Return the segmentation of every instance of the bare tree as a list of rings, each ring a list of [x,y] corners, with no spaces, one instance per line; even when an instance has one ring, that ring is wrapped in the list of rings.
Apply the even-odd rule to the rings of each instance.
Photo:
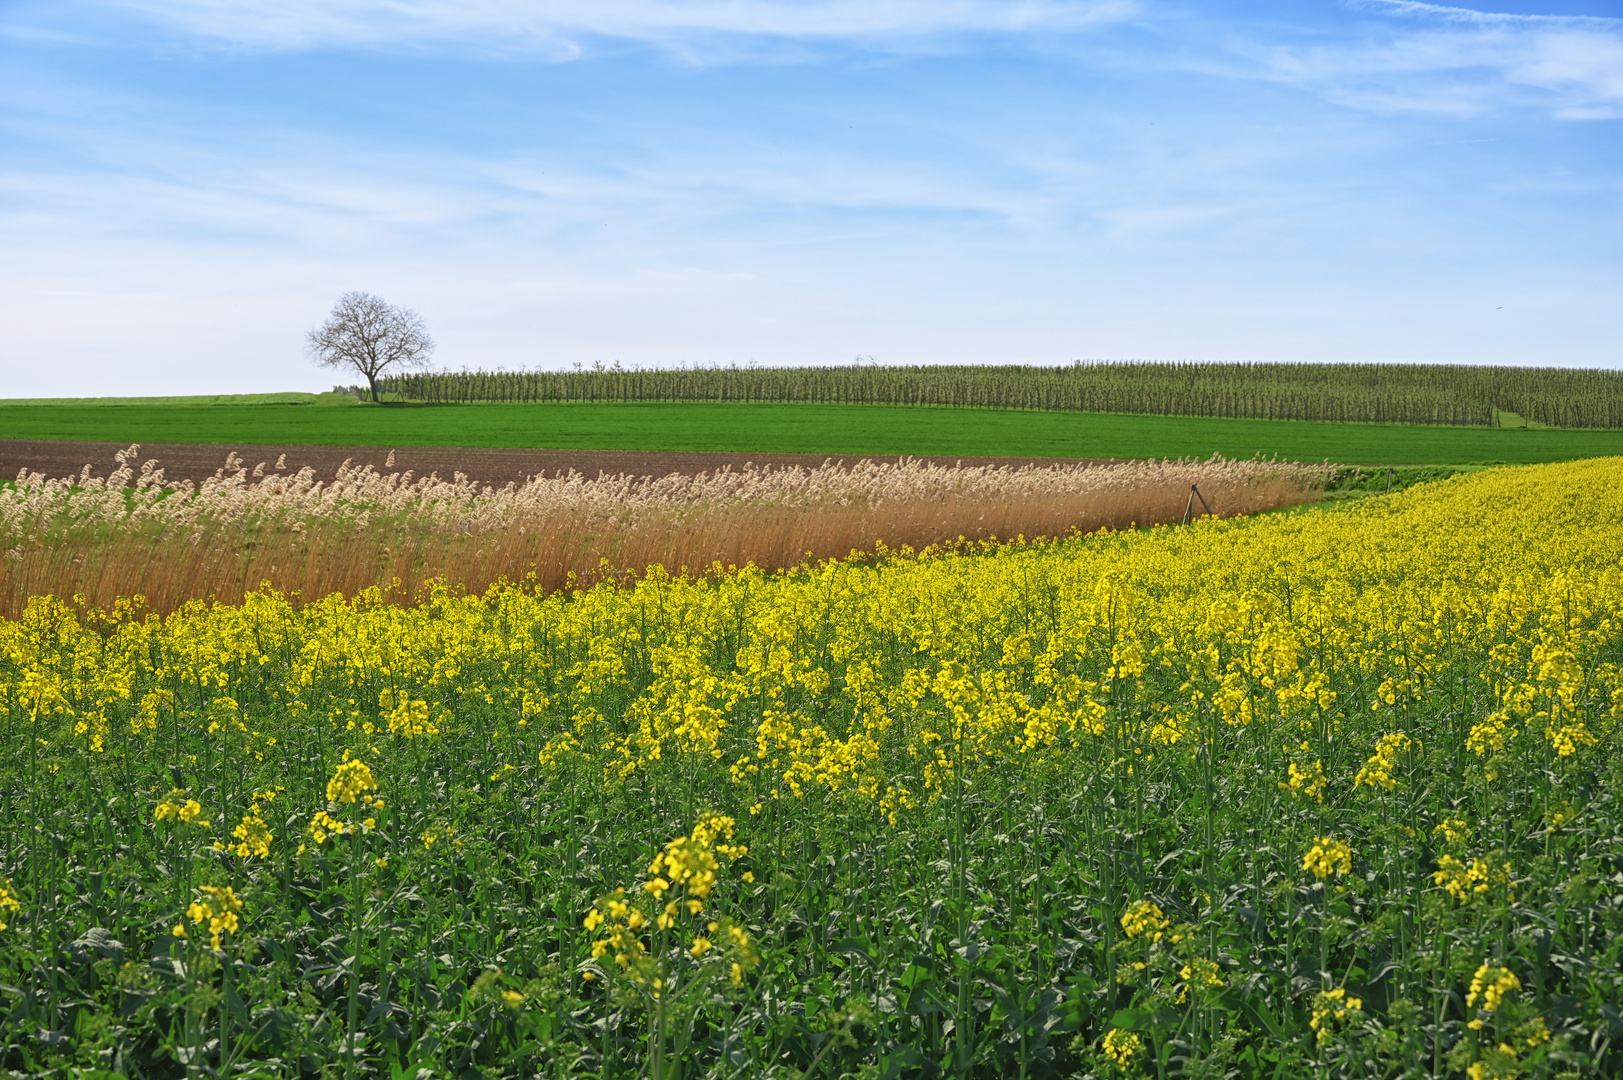
[[[378,400],[377,379],[391,369],[420,369],[426,367],[435,347],[420,315],[411,309],[396,307],[374,295],[359,291],[349,291],[338,300],[324,324],[309,331],[306,337],[306,350],[313,362],[326,367],[353,370],[366,377],[374,403]]]

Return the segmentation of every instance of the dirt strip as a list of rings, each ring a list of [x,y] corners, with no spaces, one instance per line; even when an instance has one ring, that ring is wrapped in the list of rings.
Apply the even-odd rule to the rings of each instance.
[[[476,481],[490,484],[521,483],[533,475],[562,476],[573,470],[589,478],[622,474],[637,476],[696,475],[728,467],[815,468],[829,461],[848,466],[863,461],[896,462],[899,456],[564,449],[396,448],[392,467],[389,447],[321,446],[300,445],[141,443],[137,463],[156,458],[168,481],[200,481],[214,475],[232,451],[252,470],[262,462],[266,473],[294,473],[308,465],[322,481],[331,479],[346,461],[353,467],[368,465],[383,473],[411,471],[414,476],[435,474],[446,480],[459,472]],[[86,464],[92,465],[91,476],[106,477],[117,467],[113,454],[128,447],[125,443],[0,439],[0,479],[11,480],[22,470],[55,478],[78,476]],[[1112,459],[920,456],[915,459],[945,466],[955,465],[1098,464]],[[282,470],[275,467],[284,454]]]

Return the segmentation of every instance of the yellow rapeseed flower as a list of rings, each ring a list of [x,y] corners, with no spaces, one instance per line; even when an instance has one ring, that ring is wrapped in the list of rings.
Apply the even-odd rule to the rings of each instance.
[[[377,788],[371,769],[357,758],[341,762],[327,786],[326,795],[328,803],[351,804]]]
[[[1129,1062],[1142,1046],[1142,1037],[1134,1032],[1113,1028],[1106,1033],[1101,1042],[1101,1047],[1106,1055],[1123,1068],[1126,1068]]]
[[[1352,849],[1345,842],[1333,837],[1315,837],[1314,845],[1302,858],[1302,868],[1312,872],[1317,879],[1323,880],[1329,877],[1350,873],[1352,868]]]
[[[239,824],[233,829],[233,836],[238,842],[227,849],[243,858],[255,857],[268,858],[273,837],[265,821],[256,814],[251,813],[244,816]]]
[[[1358,1018],[1362,1012],[1362,1000],[1352,996],[1342,987],[1318,993],[1314,998],[1309,1027],[1316,1033],[1316,1042],[1321,1046],[1335,1038],[1338,1027]]]
[[[353,831],[353,827],[327,813],[324,809],[313,816],[309,829],[312,836],[318,844],[324,843],[331,836],[340,836]]]
[[[1484,963],[1474,973],[1466,1000],[1467,1006],[1477,1006],[1480,999],[1480,1008],[1486,1012],[1495,1012],[1501,1007],[1508,996],[1521,987],[1520,981],[1508,968]]]
[[[154,817],[156,821],[174,820],[181,823],[203,827],[208,827],[210,820],[202,815],[202,805],[195,799],[190,797],[186,789],[176,788],[168,796],[157,803],[154,812]]]
[[[1455,843],[1470,837],[1471,830],[1467,822],[1461,818],[1446,818],[1433,829],[1433,836],[1441,834],[1448,843]]]
[[[1397,786],[1391,771],[1396,767],[1397,754],[1419,746],[1405,733],[1397,732],[1382,736],[1376,746],[1375,751],[1357,775],[1354,782],[1354,788],[1365,786],[1379,787],[1391,792]]]
[[[222,946],[222,936],[226,933],[236,933],[239,928],[239,914],[244,908],[243,900],[238,898],[231,887],[201,886],[197,891],[197,898],[187,907],[187,917],[195,925],[206,926],[210,936],[210,947],[217,952]],[[173,934],[178,937],[187,937],[183,926],[177,925]]]
[[[1510,880],[1510,864],[1504,861],[1496,867],[1484,858],[1473,857],[1468,864],[1449,854],[1443,854],[1437,861],[1437,869],[1433,875],[1434,884],[1442,887],[1452,896],[1461,903],[1488,893],[1492,884],[1508,884]]]
[[[8,930],[9,926],[3,920],[7,912],[16,912],[21,910],[21,903],[14,891],[14,887],[11,879],[6,879],[4,885],[0,887],[0,931]]]
[[[1120,923],[1124,932],[1129,939],[1148,934],[1154,942],[1159,942],[1170,923],[1156,903],[1146,900],[1140,900],[1129,906],[1121,918]]]
[[[1322,761],[1315,759],[1306,770],[1294,762],[1289,763],[1287,780],[1279,784],[1281,788],[1294,794],[1314,798],[1320,803],[1324,802],[1323,792],[1328,783],[1328,779],[1323,769]]]

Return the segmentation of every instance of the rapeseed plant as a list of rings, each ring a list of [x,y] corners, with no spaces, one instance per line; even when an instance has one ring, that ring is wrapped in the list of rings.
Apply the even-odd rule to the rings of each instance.
[[[1302,857],[1302,869],[1311,872],[1316,879],[1320,880],[1350,873],[1352,869],[1352,851],[1348,843],[1333,837],[1314,837],[1313,847]]]
[[[231,887],[200,886],[197,897],[187,908],[186,916],[194,925],[207,927],[211,949],[217,951],[222,948],[222,935],[239,931],[240,924],[238,916],[244,906]],[[183,924],[177,924],[174,933],[175,937],[186,937]]]
[[[185,789],[175,788],[169,795],[158,802],[154,811],[154,820],[159,821],[173,820],[178,823],[206,828],[210,823],[209,819],[202,815],[202,806],[197,800],[189,797]]]
[[[588,933],[602,933],[591,942],[591,960],[582,970],[587,979],[609,979],[618,970],[648,1017],[648,1061],[650,1076],[664,1076],[667,1056],[682,1058],[710,987],[724,979],[727,986],[739,989],[747,971],[762,960],[749,932],[731,917],[702,918],[724,867],[748,855],[747,846],[731,844],[737,825],[732,817],[706,813],[697,819],[689,833],[672,839],[654,856],[638,895],[620,887],[597,900],[581,923]],[[613,958],[612,968],[596,963],[605,956]]]
[[[6,913],[20,911],[22,907],[21,901],[14,892],[12,880],[7,879],[4,885],[0,887],[0,920],[4,918]],[[4,921],[0,922],[0,932],[10,928]]]
[[[1288,765],[1288,780],[1278,786],[1294,794],[1314,799],[1323,804],[1323,792],[1329,782],[1324,770],[1322,760],[1314,759],[1308,768],[1304,768],[1293,761]]]
[[[1105,1053],[1120,1066],[1125,1069],[1142,1045],[1142,1037],[1135,1033],[1113,1028],[1101,1039],[1101,1046]]]
[[[8,987],[0,1066],[17,1072],[236,1075],[273,1059],[313,1072],[611,1076],[632,1060],[689,1076],[876,1072],[882,1065],[967,1078],[1125,1067],[1171,1075],[1612,1075],[1620,1068],[1605,1039],[1623,947],[1623,897],[1608,854],[1623,847],[1614,801],[1623,766],[1623,502],[1616,461],[1493,471],[1335,508],[1050,542],[1008,542],[804,565],[790,573],[702,568],[556,592],[512,582],[472,596],[447,586],[302,598],[266,590],[164,614],[38,596],[0,628],[0,719],[14,752],[0,763],[0,987]],[[252,903],[252,934],[225,895]]]
[[[1152,942],[1159,943],[1170,925],[1159,906],[1147,900],[1139,900],[1129,907],[1120,920],[1123,931],[1129,939],[1144,935],[1148,936]]]
[[[1343,1026],[1361,1018],[1363,1002],[1360,998],[1349,995],[1344,987],[1336,988],[1321,992],[1314,997],[1309,1027],[1315,1034],[1317,1043],[1321,1046],[1334,1040]]]

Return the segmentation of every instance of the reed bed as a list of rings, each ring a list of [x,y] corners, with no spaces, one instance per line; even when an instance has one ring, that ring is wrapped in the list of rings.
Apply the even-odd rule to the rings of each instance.
[[[207,597],[231,602],[264,585],[305,599],[378,587],[404,597],[434,577],[475,593],[503,580],[532,583],[545,590],[587,586],[609,577],[634,578],[656,565],[675,575],[751,565],[771,571],[825,559],[1020,537],[1046,537],[1180,521],[1198,484],[1195,515],[1233,516],[1299,504],[1317,496],[1332,468],[1263,461],[1148,461],[1102,465],[943,467],[917,461],[803,468],[730,468],[694,477],[537,477],[495,488],[458,474],[449,480],[344,466],[330,482],[307,469],[289,475],[267,461],[251,468],[234,454],[203,484],[167,481],[156,459],[139,463],[139,445],[117,454],[117,470],[99,479],[88,464],[75,478],[22,473],[0,499],[0,612],[16,618],[34,595],[78,596],[98,608],[135,596],[158,613]]]

